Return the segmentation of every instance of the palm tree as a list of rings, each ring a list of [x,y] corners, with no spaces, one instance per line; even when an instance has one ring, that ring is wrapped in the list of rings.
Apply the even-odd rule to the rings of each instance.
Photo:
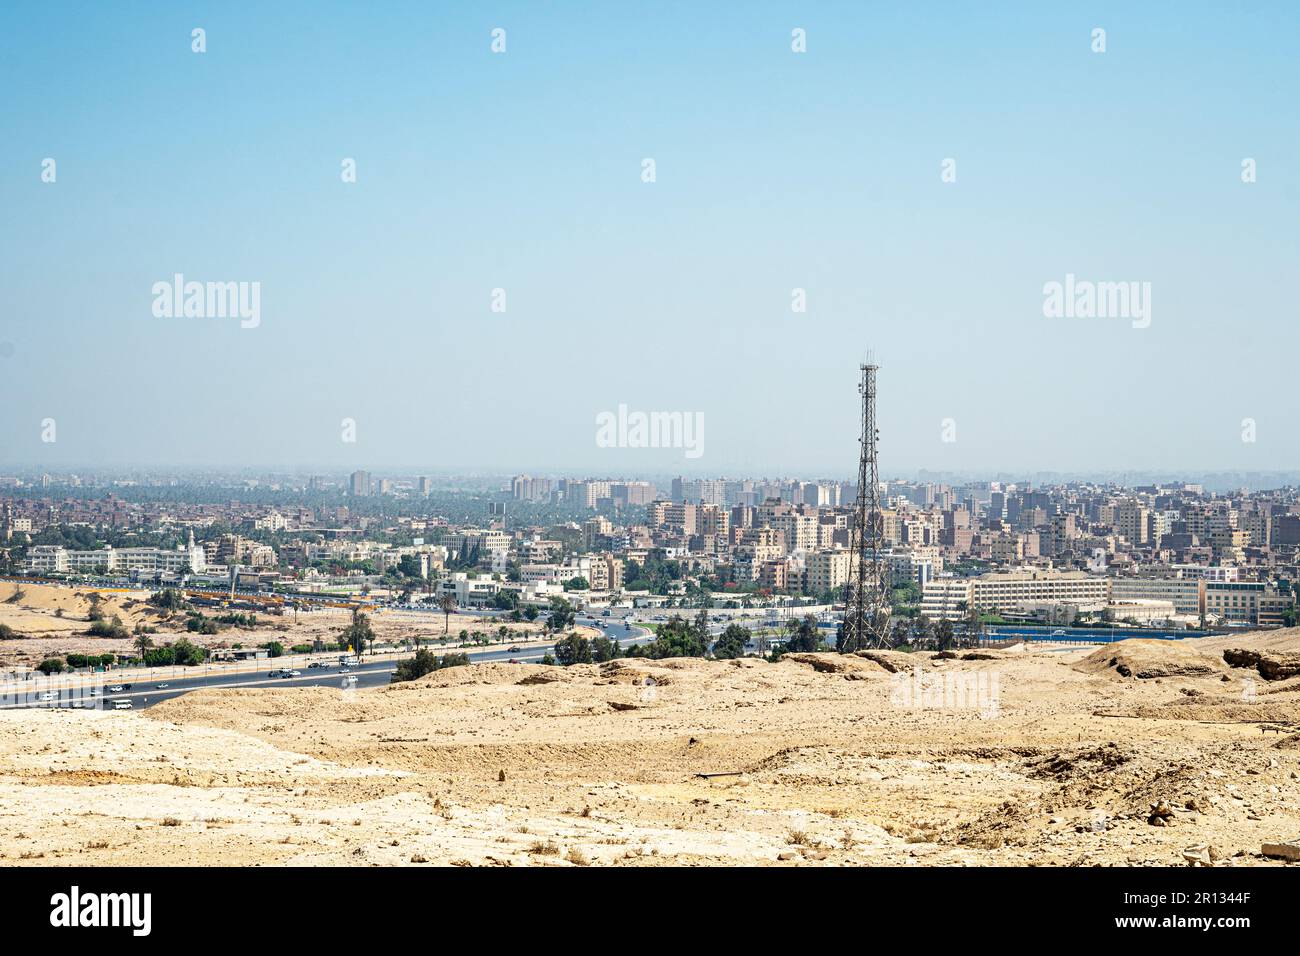
[[[449,633],[449,615],[457,609],[457,600],[452,594],[445,594],[439,597],[438,604],[445,616],[445,634]]]
[[[139,655],[142,659],[145,654],[153,645],[151,638],[147,634],[141,633],[136,636],[133,643],[139,651]]]

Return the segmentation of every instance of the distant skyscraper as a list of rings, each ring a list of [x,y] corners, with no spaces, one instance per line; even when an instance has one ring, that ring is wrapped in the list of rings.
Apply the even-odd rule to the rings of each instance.
[[[370,495],[370,476],[367,471],[359,470],[352,473],[350,481],[350,494],[355,497],[366,496]]]
[[[418,479],[418,491],[421,496],[428,496],[432,490],[432,481],[430,477],[423,476]]]

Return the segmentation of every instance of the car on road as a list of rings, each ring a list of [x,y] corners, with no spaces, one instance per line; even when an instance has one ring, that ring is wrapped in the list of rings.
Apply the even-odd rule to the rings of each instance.
[[[521,649],[517,646],[513,646],[508,649],[508,653],[520,653]]]
[[[108,686],[107,691],[114,693],[119,693],[129,689],[131,685],[118,684]]]
[[[156,685],[156,689],[166,689],[170,686],[168,682],[161,682]]]
[[[348,674],[350,675],[344,675],[342,682],[344,686],[352,685],[357,683],[357,676]]]
[[[129,700],[114,700],[111,707],[115,710],[122,710],[133,709],[133,703]]]
[[[50,702],[56,700],[57,695],[53,692],[47,691],[39,694],[37,698],[39,702]]]
[[[284,678],[289,678],[301,676],[301,672],[297,670],[287,669],[282,672],[281,676]]]
[[[329,666],[327,663],[321,662],[312,662],[307,665],[309,669],[325,668]]]

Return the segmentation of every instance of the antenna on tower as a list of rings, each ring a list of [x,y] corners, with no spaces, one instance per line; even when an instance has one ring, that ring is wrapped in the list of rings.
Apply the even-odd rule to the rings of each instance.
[[[883,525],[878,466],[878,429],[876,423],[876,374],[879,368],[870,358],[860,367],[861,425],[857,498],[850,538],[850,572],[846,590],[845,613],[836,647],[842,653],[885,646],[888,642],[890,603],[883,556]]]

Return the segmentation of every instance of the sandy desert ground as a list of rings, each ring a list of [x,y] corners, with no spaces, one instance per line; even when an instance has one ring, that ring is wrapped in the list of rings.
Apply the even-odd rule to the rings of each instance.
[[[1023,648],[967,654],[794,655],[782,661],[626,661],[561,668],[501,663],[455,668],[381,690],[247,689],[196,692],[141,713],[0,711],[0,854],[4,864],[447,865],[871,864],[876,865],[1286,865],[1260,855],[1261,844],[1300,837],[1300,630],[1190,642],[1128,641],[1095,650]]]

